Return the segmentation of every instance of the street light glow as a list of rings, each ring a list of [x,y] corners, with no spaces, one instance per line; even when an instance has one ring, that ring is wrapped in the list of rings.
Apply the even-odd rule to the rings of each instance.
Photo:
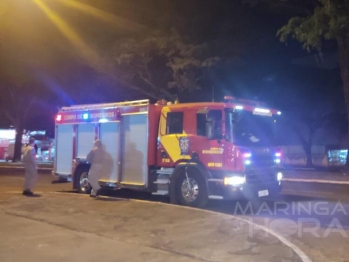
[[[104,63],[96,52],[85,43],[78,33],[73,30],[59,15],[52,10],[41,0],[32,0],[44,13],[59,30],[76,48],[80,53],[83,58],[88,61],[90,65],[95,67],[97,69],[103,68]]]
[[[141,29],[142,26],[137,23],[122,18],[108,12],[99,9],[84,3],[79,2],[74,0],[56,0],[58,1],[65,5],[69,7],[80,11],[84,13],[88,14],[101,20],[107,22],[114,24],[118,26],[129,30],[133,30],[133,31]]]

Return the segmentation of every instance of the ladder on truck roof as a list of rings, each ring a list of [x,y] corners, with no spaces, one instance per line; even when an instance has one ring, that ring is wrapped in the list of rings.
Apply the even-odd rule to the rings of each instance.
[[[128,101],[122,102],[109,103],[93,104],[88,104],[76,105],[64,107],[61,108],[61,111],[68,111],[83,110],[90,109],[109,108],[113,108],[123,106],[136,106],[149,105],[149,99],[145,99],[143,100]]]

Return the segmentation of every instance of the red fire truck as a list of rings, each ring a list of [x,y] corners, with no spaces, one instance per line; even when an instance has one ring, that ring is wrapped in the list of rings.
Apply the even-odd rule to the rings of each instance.
[[[153,194],[169,196],[172,203],[177,203],[190,206],[202,206],[210,199],[252,198],[269,196],[280,192],[282,173],[278,171],[281,155],[276,149],[272,139],[274,125],[281,112],[262,106],[257,102],[226,97],[226,102],[209,102],[174,104],[162,100],[153,105],[147,100],[113,103],[78,105],[62,108],[56,116],[56,148],[53,174],[61,179],[65,179],[73,182],[73,188],[82,193],[89,193],[91,188],[88,182],[88,174],[90,165],[85,159],[95,139],[100,138],[110,158],[110,172],[100,177],[99,184],[106,189],[117,189],[124,188],[148,192]]]

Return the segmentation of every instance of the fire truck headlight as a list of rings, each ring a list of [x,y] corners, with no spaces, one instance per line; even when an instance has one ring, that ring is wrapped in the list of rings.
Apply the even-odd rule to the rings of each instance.
[[[245,183],[245,177],[241,176],[233,176],[231,177],[225,177],[224,180],[224,185],[240,186],[241,185]]]
[[[280,181],[282,180],[283,176],[284,175],[280,172],[278,172],[277,175],[277,180]]]

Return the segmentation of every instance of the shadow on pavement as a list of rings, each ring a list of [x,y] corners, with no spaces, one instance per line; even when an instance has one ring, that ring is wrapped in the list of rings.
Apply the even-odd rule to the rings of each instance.
[[[95,196],[95,200],[106,202],[121,201],[129,201],[129,199],[121,198],[109,197],[97,196],[96,198]]]
[[[34,198],[37,197],[41,197],[42,195],[34,193],[33,195],[24,195],[24,197]]]
[[[62,193],[68,193],[73,194],[77,194],[79,193],[75,190],[59,190],[55,192]]]
[[[50,182],[52,183],[50,184],[55,184],[68,183],[72,183],[66,180],[54,180]]]

